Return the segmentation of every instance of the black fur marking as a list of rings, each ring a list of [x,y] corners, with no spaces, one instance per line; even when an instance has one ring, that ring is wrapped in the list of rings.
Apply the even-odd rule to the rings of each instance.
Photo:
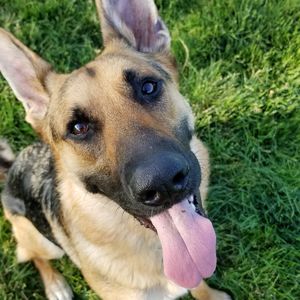
[[[168,72],[163,69],[163,67],[156,62],[152,61],[149,61],[149,64],[157,71],[158,71],[164,80],[169,81],[171,80],[171,77]]]
[[[177,139],[181,141],[182,144],[188,145],[192,138],[193,134],[194,134],[193,129],[190,128],[189,125],[187,118],[183,118],[175,129],[174,133]]]
[[[61,217],[55,170],[52,155],[49,147],[42,143],[36,143],[23,150],[19,155],[9,171],[8,176],[3,194],[2,201],[4,207],[13,214],[17,214],[22,215],[29,219],[39,231],[51,241],[57,244],[51,232],[50,226],[47,220],[47,217],[53,218],[60,222]]]
[[[123,74],[124,78],[124,80],[128,83],[131,88],[132,94],[132,98],[137,102],[143,105],[151,105],[155,104],[160,100],[163,90],[163,80],[155,77],[153,76],[145,77],[141,77],[133,70],[125,70]],[[153,94],[146,95],[142,93],[142,89],[143,83],[148,82],[146,81],[151,81],[156,83],[156,90]]]
[[[0,156],[0,168],[7,169],[8,169],[12,166],[13,162],[14,161],[7,160],[4,158]]]
[[[84,184],[87,191],[94,194],[101,194],[106,196],[112,199],[116,198],[117,194],[122,191],[122,187],[120,183],[114,182],[114,181],[111,174],[100,173],[92,175],[84,176],[81,179]]]

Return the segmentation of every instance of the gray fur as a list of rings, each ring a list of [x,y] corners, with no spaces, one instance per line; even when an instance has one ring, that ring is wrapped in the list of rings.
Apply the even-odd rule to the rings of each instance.
[[[5,175],[15,159],[14,153],[8,144],[5,140],[0,140],[0,178]]]
[[[26,209],[24,201],[18,198],[12,196],[8,189],[6,188],[5,188],[2,194],[1,200],[3,205],[10,213],[14,215],[18,215],[25,216],[26,214]]]
[[[4,190],[2,196],[2,203],[5,209],[11,213],[24,216],[30,220],[40,232],[50,240],[55,241],[51,233],[51,230],[47,219],[52,218],[60,219],[60,209],[58,195],[56,188],[56,174],[53,161],[52,154],[49,147],[45,144],[41,143],[36,143],[24,149],[22,152],[21,152],[12,166],[9,170]]]

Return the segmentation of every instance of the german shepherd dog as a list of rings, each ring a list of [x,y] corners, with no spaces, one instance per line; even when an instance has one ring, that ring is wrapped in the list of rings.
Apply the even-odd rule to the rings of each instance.
[[[170,51],[170,37],[167,28],[158,15],[154,0],[97,0],[105,49],[96,59],[70,74],[56,74],[51,66],[5,30],[0,30],[0,70],[25,108],[26,119],[40,136],[42,141],[32,145],[21,152],[15,160],[6,143],[0,145],[2,177],[6,172],[6,182],[2,196],[5,216],[11,223],[17,243],[17,258],[19,262],[32,261],[40,272],[48,299],[66,300],[72,298],[72,292],[64,279],[51,265],[49,260],[61,258],[65,252],[79,269],[90,286],[102,299],[116,300],[125,299],[175,299],[190,292],[197,299],[231,299],[225,293],[209,288],[202,279],[212,275],[216,265],[216,238],[212,224],[203,212],[202,204],[206,196],[209,172],[208,152],[194,134],[192,111],[178,90],[176,65]]]

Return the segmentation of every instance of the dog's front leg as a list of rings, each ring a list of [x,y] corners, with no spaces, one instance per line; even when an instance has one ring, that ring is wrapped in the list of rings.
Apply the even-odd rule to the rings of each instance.
[[[204,280],[203,279],[199,286],[195,288],[190,291],[193,297],[197,300],[230,300],[231,298],[229,295],[224,292],[211,288],[206,284]]]
[[[50,264],[49,261],[40,258],[36,258],[32,260],[39,271],[43,281],[45,288],[45,292],[48,300],[69,300],[73,299],[73,295],[72,291],[62,275],[55,270]]]

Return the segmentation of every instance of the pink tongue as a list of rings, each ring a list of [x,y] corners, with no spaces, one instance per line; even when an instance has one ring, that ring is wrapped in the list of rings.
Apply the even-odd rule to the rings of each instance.
[[[189,203],[187,198],[180,203],[175,205],[166,211],[158,215],[151,217],[151,221],[156,229],[162,245],[164,268],[165,275],[171,280],[182,287],[189,288],[195,287],[201,282],[202,278],[210,277],[214,272],[216,265],[216,236],[212,224],[208,219],[201,216],[194,211],[193,207]]]

